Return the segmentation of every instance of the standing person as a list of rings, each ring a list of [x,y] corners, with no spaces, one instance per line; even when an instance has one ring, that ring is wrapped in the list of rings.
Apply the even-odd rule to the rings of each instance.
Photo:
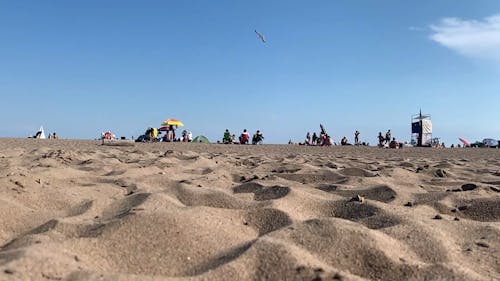
[[[381,132],[380,131],[378,136],[379,146],[382,147],[383,147],[385,139]]]
[[[318,135],[317,137],[316,132],[314,132],[312,136],[312,145],[316,145],[318,140]]]
[[[355,136],[354,141],[355,139],[355,145],[358,145],[359,143],[359,134],[360,134],[358,130],[355,131]]]
[[[174,142],[176,139],[176,135],[175,131],[176,127],[173,125],[169,125],[166,127],[168,127],[166,135],[167,137],[167,142]]]
[[[385,137],[385,141],[386,143],[390,143],[391,141],[391,130],[389,129],[386,133]]]
[[[306,137],[306,142],[305,140],[306,144],[307,145],[311,145],[311,136],[309,132],[307,132]]]

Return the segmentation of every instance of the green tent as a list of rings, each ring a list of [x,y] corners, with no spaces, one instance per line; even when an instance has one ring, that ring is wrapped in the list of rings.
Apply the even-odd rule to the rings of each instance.
[[[204,136],[201,135],[196,137],[191,141],[194,143],[210,143],[208,139]]]

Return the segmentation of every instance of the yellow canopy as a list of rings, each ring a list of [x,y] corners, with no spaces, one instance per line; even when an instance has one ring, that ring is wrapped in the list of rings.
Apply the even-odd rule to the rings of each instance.
[[[180,127],[184,125],[183,124],[181,121],[174,119],[169,119],[165,120],[162,124],[162,126],[172,125]]]

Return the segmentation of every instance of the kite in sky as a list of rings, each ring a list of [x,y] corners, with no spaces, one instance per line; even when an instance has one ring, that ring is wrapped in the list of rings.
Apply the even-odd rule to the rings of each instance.
[[[266,43],[264,36],[261,34],[256,30],[255,31],[255,32],[259,38],[263,43]]]

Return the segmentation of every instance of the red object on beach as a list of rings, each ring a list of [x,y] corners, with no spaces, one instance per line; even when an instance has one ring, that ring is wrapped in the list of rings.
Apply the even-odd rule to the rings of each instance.
[[[461,137],[459,139],[465,146],[470,147],[471,146],[470,143],[471,142],[469,142],[465,139]]]

